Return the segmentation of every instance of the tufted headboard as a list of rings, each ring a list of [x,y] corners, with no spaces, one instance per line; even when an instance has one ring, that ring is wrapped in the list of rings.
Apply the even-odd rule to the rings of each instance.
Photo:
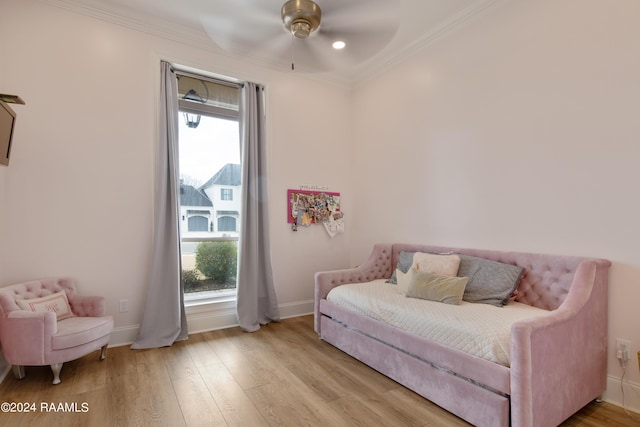
[[[517,289],[516,301],[547,310],[557,309],[565,299],[572,285],[575,275],[582,263],[595,263],[600,270],[608,268],[611,264],[609,260],[568,256],[496,251],[409,244],[392,244],[392,265],[396,266],[401,251],[413,251],[433,253],[459,253],[523,267],[524,271],[521,281]]]
[[[27,299],[38,298],[46,296],[65,290],[67,297],[71,300],[77,293],[76,283],[74,279],[70,278],[48,278],[46,279],[31,281],[0,288],[0,316],[4,316],[5,314],[15,310],[20,310],[19,306],[15,302],[16,299]]]

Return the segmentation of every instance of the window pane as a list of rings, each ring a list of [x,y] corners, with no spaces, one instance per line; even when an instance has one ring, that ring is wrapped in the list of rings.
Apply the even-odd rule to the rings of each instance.
[[[209,231],[209,225],[208,227],[209,222],[206,217],[198,216],[193,216],[188,218],[188,231]]]
[[[240,153],[238,121],[205,115],[201,115],[198,125],[194,127],[187,126],[184,117],[180,116],[179,135],[180,187],[180,229],[182,241],[181,247],[185,292],[190,293],[235,288],[237,261],[237,242],[239,233],[236,226],[240,212],[240,201],[233,198],[234,191],[240,191]]]
[[[222,189],[221,190],[221,200],[232,200],[233,198],[233,190],[228,188],[224,188]]]
[[[232,217],[224,216],[226,217],[222,217],[218,218],[218,223],[219,231],[236,231],[236,219]]]

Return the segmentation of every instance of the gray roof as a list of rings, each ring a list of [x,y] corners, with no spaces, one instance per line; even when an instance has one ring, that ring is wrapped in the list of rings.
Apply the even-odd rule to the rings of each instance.
[[[226,164],[211,178],[204,184],[198,189],[203,190],[210,187],[213,185],[240,186],[241,182],[241,169],[239,164]]]
[[[190,185],[182,184],[180,186],[180,206],[206,206],[211,207],[213,205],[210,199],[201,191]]]

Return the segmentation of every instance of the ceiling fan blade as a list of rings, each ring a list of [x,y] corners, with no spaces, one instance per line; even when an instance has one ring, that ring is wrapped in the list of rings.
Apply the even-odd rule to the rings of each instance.
[[[202,27],[212,40],[220,47],[233,53],[245,54],[256,48],[256,46],[279,35],[283,32],[283,26],[279,14],[279,6],[280,0],[270,0],[260,2],[256,0],[223,0],[210,3],[205,14],[200,19]]]
[[[318,31],[318,35],[332,43],[338,40],[345,41],[346,47],[339,53],[344,53],[344,58],[348,57],[352,62],[357,61],[361,62],[370,58],[379,52],[393,39],[400,25],[400,14],[402,7],[402,2],[398,0],[352,0],[347,2],[338,0],[325,0],[322,2],[323,8],[323,21]]]
[[[318,73],[328,71],[335,67],[334,59],[328,58],[329,49],[316,43],[309,39],[303,40],[296,39],[294,42],[293,61],[295,65],[295,70],[298,71],[308,73]]]
[[[208,35],[219,47],[230,52],[238,54],[246,54],[255,49],[259,45],[266,41],[282,35],[282,29],[264,25],[254,25],[248,24],[252,31],[246,31],[241,29],[247,25],[247,22],[240,22],[223,17],[215,16],[201,17],[202,25]]]

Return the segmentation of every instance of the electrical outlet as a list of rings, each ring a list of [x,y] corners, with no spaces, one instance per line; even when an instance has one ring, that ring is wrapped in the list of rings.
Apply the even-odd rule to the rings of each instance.
[[[631,347],[631,341],[618,338],[616,340],[616,357],[619,362],[621,367],[625,367],[627,363],[629,358],[629,354]]]
[[[128,299],[121,299],[119,302],[119,312],[122,313],[128,312],[129,308],[129,304]]]

